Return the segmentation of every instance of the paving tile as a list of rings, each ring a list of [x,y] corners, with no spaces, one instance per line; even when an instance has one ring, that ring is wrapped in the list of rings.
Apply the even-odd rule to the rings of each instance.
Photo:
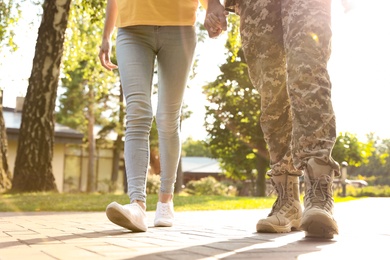
[[[245,259],[243,260],[260,259],[276,260],[283,259],[315,260],[319,259],[388,260],[390,240],[390,227],[387,223],[389,218],[390,198],[369,198],[336,204],[335,215],[339,225],[339,234],[333,240],[320,240],[306,239],[303,232],[294,232],[283,234],[257,234],[254,229],[258,219],[267,215],[269,210],[202,211],[196,212],[176,212],[175,225],[170,228],[153,228],[154,212],[147,212],[149,228],[148,232],[134,233],[109,222],[104,212],[28,212],[8,213],[0,212],[0,260],[27,259],[96,260],[102,259],[117,260],[131,259],[148,260],[166,260],[171,259],[180,260]],[[375,221],[373,221],[373,212],[375,212]]]
[[[95,259],[97,260],[102,259],[106,259],[104,256],[80,247],[74,246],[65,245],[60,247],[51,245],[49,246],[44,246],[34,247],[32,248],[38,249],[42,252],[49,256],[50,256],[55,259],[69,260],[82,259]]]

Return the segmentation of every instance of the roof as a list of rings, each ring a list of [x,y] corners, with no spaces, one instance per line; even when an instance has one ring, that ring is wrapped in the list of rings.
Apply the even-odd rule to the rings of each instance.
[[[219,165],[219,163],[217,159],[210,158],[206,157],[183,157],[181,158],[182,170],[183,172],[200,173],[216,173],[218,174],[223,172]]]
[[[8,138],[11,139],[18,139],[21,122],[21,112],[16,112],[14,108],[3,107],[3,115]],[[60,124],[55,123],[54,132],[55,142],[62,143],[81,143],[84,136],[81,132]]]

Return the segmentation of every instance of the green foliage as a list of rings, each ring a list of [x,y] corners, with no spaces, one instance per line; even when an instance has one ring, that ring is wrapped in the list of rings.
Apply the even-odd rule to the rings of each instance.
[[[56,121],[62,124],[78,130],[84,133],[88,132],[87,131],[87,127],[88,123],[86,120],[86,109],[88,100],[86,96],[87,90],[83,88],[82,82],[83,82],[83,68],[77,68],[74,70],[69,72],[68,77],[62,79],[62,86],[66,87],[66,91],[60,95],[60,99],[59,110],[56,116]]]
[[[81,0],[80,4],[75,5],[75,8],[79,9],[80,11],[84,13],[88,13],[90,16],[90,22],[93,23],[100,23],[103,19],[104,21],[105,13],[105,9],[107,1],[105,0]]]
[[[390,197],[390,186],[388,185],[368,186],[360,188],[349,186],[347,184],[347,189],[346,191],[348,196],[359,197]]]
[[[95,123],[102,126],[101,138],[103,137],[113,129],[120,133],[123,128],[122,123],[118,122],[119,109],[120,105],[119,100],[120,93],[118,76],[116,72],[109,72],[102,67],[98,58],[98,54],[104,22],[104,11],[105,1],[101,1],[93,0],[89,1],[83,0],[74,0],[71,9],[66,37],[65,49],[62,67],[62,85],[58,109],[56,116],[56,120],[60,123],[79,130],[86,134],[88,123],[88,108],[91,103],[94,107]],[[92,87],[94,91],[94,95],[93,100],[88,93]]]
[[[386,139],[382,140],[378,137],[377,138],[374,134],[370,134],[366,137],[368,138],[368,143],[371,147],[371,153],[369,154],[369,158],[370,162],[372,161],[376,161],[377,166],[379,166],[386,167],[386,163],[388,166],[390,161],[389,162],[390,146],[390,139]]]
[[[5,0],[0,2],[0,52],[6,46],[10,48],[11,51],[15,51],[17,48],[17,46],[13,39],[14,35],[13,27],[17,22],[21,14],[20,9],[19,11],[20,4],[13,0]]]
[[[366,144],[359,141],[356,135],[347,132],[345,133],[340,133],[336,140],[334,148],[332,153],[332,157],[339,163],[346,161],[348,165],[358,167],[363,164],[367,164],[369,156],[373,155],[372,154],[373,149],[373,144],[374,143],[370,142]]]
[[[229,178],[241,180],[251,180],[254,186],[257,181],[256,189],[259,195],[265,194],[265,175],[268,165],[268,154],[266,145],[260,125],[260,95],[251,83],[249,77],[243,53],[241,49],[238,24],[238,16],[232,15],[228,17],[230,26],[226,46],[228,51],[226,63],[220,67],[221,73],[214,82],[210,83],[204,87],[204,91],[210,104],[206,109],[205,126],[209,136],[209,146],[213,157],[220,159],[222,167]]]
[[[147,179],[146,189],[146,193],[149,195],[150,194],[157,194],[159,193],[160,185],[160,175],[152,174],[148,174]]]
[[[363,180],[367,182],[369,186],[375,186],[390,185],[390,175],[388,174],[380,175],[382,174],[370,175],[370,176],[358,174],[357,177],[351,177],[354,179]],[[362,169],[366,169],[367,168],[363,166]]]
[[[194,180],[187,183],[187,192],[194,195],[218,195],[231,196],[235,196],[237,192],[237,189],[231,185],[228,185],[221,182],[218,182],[214,177],[210,176],[203,178],[199,180]]]
[[[390,139],[384,139],[382,140],[373,134],[368,134],[366,143],[361,143],[360,147],[365,148],[361,150],[362,163],[358,164],[353,164],[348,167],[347,178],[352,179],[363,179],[367,181],[370,185],[390,185],[390,162],[389,158],[390,150]],[[347,153],[351,153],[349,150]]]
[[[197,21],[195,25],[195,26],[197,29],[198,42],[204,42],[208,36],[207,31],[203,24],[203,21]],[[201,15],[205,15],[206,11],[201,5],[199,5],[198,14],[198,15],[203,14]]]
[[[190,156],[207,157],[211,157],[212,155],[206,141],[202,140],[194,140],[191,138],[189,138],[183,143],[182,148],[182,156]]]

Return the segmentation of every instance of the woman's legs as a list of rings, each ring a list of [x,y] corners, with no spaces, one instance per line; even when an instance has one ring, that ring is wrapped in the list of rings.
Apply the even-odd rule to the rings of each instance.
[[[161,188],[162,200],[171,199],[171,195],[162,194],[173,194],[173,186],[175,182],[178,162],[180,155],[181,145],[179,133],[181,108],[183,96],[192,62],[196,43],[196,37],[195,28],[190,26],[134,26],[118,30],[117,53],[122,86],[126,100],[126,113],[125,159],[129,193],[131,200],[145,201],[145,190],[146,176],[149,163],[149,134],[153,115],[151,101],[151,89],[154,67],[154,59],[157,54],[158,66],[158,104],[156,117],[159,136],[159,143],[161,158]]]
[[[149,26],[133,26],[118,29],[117,46],[117,57],[121,83],[126,102],[126,121],[125,144],[125,161],[130,204],[121,205],[116,202],[110,203],[106,209],[106,215],[115,224],[136,232],[143,231],[147,231],[148,225],[145,211],[146,209],[146,178],[149,165],[149,136],[153,115],[151,103],[151,89],[154,67],[154,63],[156,54],[155,47],[156,43],[153,33],[153,27]]]
[[[124,151],[128,188],[129,195],[131,202],[141,202],[141,205],[145,206],[146,196],[146,178],[149,165],[149,136],[153,114],[151,102],[151,89],[153,76],[155,56],[156,56],[154,32],[153,26],[133,26],[125,28],[118,29],[117,48],[117,58],[121,81],[122,86],[126,102],[126,122],[125,145]]]
[[[190,26],[179,27],[175,26],[133,26],[119,29],[117,41],[117,56],[122,86],[126,102],[125,160],[129,194],[131,204],[122,206],[114,202],[107,207],[106,213],[113,222],[130,229],[146,231],[147,227],[144,214],[136,207],[128,208],[135,202],[145,210],[146,194],[146,178],[149,165],[149,139],[153,113],[151,102],[151,90],[154,68],[154,63],[156,55],[158,62],[158,104],[156,117],[159,139],[159,144],[161,159],[161,180],[160,197],[156,212],[155,226],[171,226],[173,219],[173,205],[172,200],[178,162],[181,150],[180,134],[180,116],[183,96],[192,62],[196,43],[196,37],[195,28]]]
[[[183,96],[193,59],[196,42],[196,37],[195,28],[191,26],[165,26],[163,27],[156,27],[156,38],[159,43],[157,56],[158,66],[158,103],[156,117],[157,129],[158,127],[161,172],[160,202],[166,202],[171,201],[176,177],[177,168],[181,150],[180,131],[180,119]]]

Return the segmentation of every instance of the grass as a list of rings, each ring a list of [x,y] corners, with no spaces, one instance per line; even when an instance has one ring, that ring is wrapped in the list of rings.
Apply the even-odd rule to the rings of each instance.
[[[56,212],[67,211],[104,211],[106,206],[113,201],[123,204],[129,203],[127,195],[123,194],[119,195],[113,194],[70,194],[48,193],[25,193],[21,194],[0,194],[0,212],[39,212],[52,211]],[[189,211],[212,210],[256,209],[271,208],[275,200],[275,197],[260,197],[262,198],[246,197],[218,196],[198,196],[176,195],[174,199],[175,207],[175,211]],[[147,196],[147,210],[152,211],[156,210],[157,196],[153,194]],[[335,202],[342,202],[357,199],[353,197],[335,197]]]

